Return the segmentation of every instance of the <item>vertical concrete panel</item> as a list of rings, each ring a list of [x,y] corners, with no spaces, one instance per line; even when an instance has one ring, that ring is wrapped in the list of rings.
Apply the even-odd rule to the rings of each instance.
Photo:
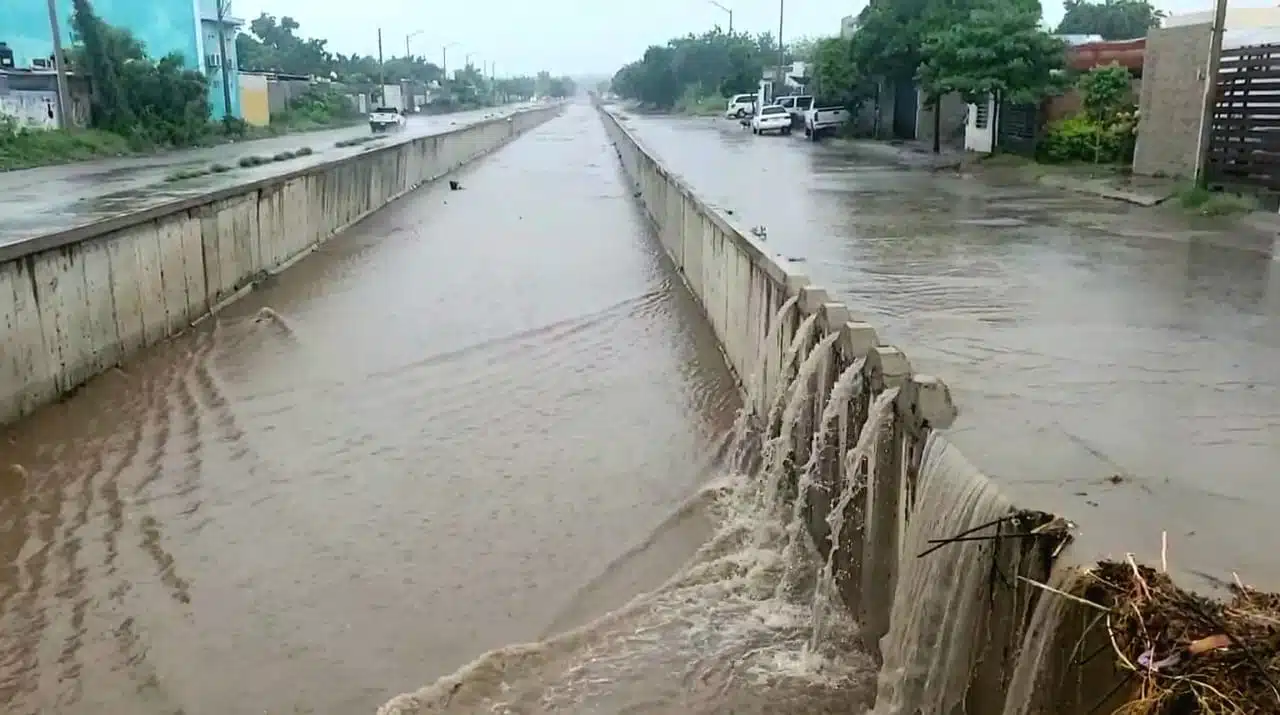
[[[181,224],[180,233],[186,301],[183,318],[187,322],[191,322],[208,312],[210,306],[207,297],[202,239],[202,220],[197,216],[189,212]]]
[[[157,222],[155,231],[159,253],[166,319],[167,334],[177,334],[187,325],[186,317],[189,300],[187,293],[187,286],[183,236],[184,224],[190,221],[186,213],[162,218]]]
[[[88,340],[92,351],[89,361],[90,374],[96,374],[118,363],[122,356],[121,343],[116,324],[116,307],[113,295],[111,263],[108,240],[92,240],[79,244],[84,277],[85,319]]]
[[[162,263],[156,224],[149,223],[130,230],[129,236],[109,239],[122,241],[133,246],[139,272],[139,298],[142,322],[143,345],[155,344],[169,335],[168,320],[165,303],[166,297],[164,287]]]
[[[34,256],[31,265],[39,311],[40,325],[43,336],[44,358],[52,368],[52,375],[59,393],[69,388],[65,379],[75,361],[73,340],[68,334],[71,324],[66,312],[71,309],[72,293],[71,285],[79,285],[75,291],[83,301],[83,274],[72,275],[73,265],[70,256],[70,249],[64,248],[42,253]]]
[[[35,406],[53,398],[58,393],[54,375],[54,364],[50,359],[50,351],[46,344],[32,269],[33,261],[23,259],[0,264],[0,327],[4,328],[5,340],[0,355],[0,419],[8,420],[31,411]]]
[[[206,292],[206,302],[212,307],[225,296],[222,266],[219,258],[218,241],[219,232],[218,225],[218,216],[211,205],[199,209],[202,258],[205,278]]]
[[[121,355],[128,355],[144,346],[143,313],[141,296],[142,274],[136,250],[133,243],[118,239],[104,239],[109,259],[112,297],[115,307],[114,316],[116,331],[120,341]]]

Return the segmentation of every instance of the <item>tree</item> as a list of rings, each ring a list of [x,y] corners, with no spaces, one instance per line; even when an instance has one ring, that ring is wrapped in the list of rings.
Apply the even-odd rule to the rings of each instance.
[[[717,28],[699,35],[689,35],[671,40],[665,45],[655,45],[648,48],[642,58],[625,66],[616,73],[610,86],[616,94],[658,109],[671,109],[682,96],[728,96],[755,90],[765,68],[776,63],[777,51],[773,38],[766,33],[755,37],[742,33],[725,33]]]
[[[956,91],[969,103],[985,102],[989,95],[1019,103],[1037,102],[1061,86],[1064,79],[1065,43],[1041,30],[1038,8],[1005,6],[972,10],[966,19],[930,34],[922,47],[923,60],[918,75],[922,88],[936,105],[938,97]],[[934,152],[939,151],[940,137],[934,131]]]
[[[1065,14],[1057,29],[1058,34],[1096,34],[1107,40],[1121,40],[1145,37],[1150,29],[1159,27],[1166,14],[1156,8],[1147,0],[1103,0],[1099,3],[1086,0],[1064,0]]]
[[[140,145],[188,145],[199,139],[209,131],[209,111],[206,79],[202,73],[185,67],[183,56],[175,53],[154,62],[146,56],[144,46],[127,30],[106,24],[96,15],[89,0],[74,0],[72,22],[74,44],[70,53],[72,67],[88,76],[92,87],[91,110],[91,125],[95,128],[117,133]]]
[[[866,76],[854,65],[852,41],[839,37],[817,39],[812,56],[812,92],[817,98],[816,103],[823,105],[842,105],[852,110],[873,91]]]

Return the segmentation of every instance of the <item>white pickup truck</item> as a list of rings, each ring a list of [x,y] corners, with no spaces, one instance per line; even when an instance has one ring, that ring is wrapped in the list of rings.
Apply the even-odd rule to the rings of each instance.
[[[389,107],[377,107],[369,114],[369,124],[372,132],[377,133],[392,130],[402,129],[405,125],[405,118],[397,109]]]
[[[822,136],[833,132],[850,119],[849,111],[843,107],[838,106],[814,107],[804,113],[804,134],[812,141],[818,141]]]

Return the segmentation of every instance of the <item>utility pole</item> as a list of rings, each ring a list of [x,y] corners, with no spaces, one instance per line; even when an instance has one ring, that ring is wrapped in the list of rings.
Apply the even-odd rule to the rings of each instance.
[[[378,93],[380,106],[385,105],[385,66],[383,56],[382,31],[379,27],[377,32],[378,50],[379,72],[379,86]]]
[[[224,103],[223,121],[228,124],[232,116],[231,90],[229,83],[229,69],[227,65],[225,29],[226,15],[230,10],[230,0],[216,0],[216,14],[218,26],[217,35],[219,46],[219,60]]]
[[[412,60],[412,55],[410,47],[410,43],[411,39],[421,34],[424,31],[420,30],[407,34],[405,37],[405,56],[407,60]]]
[[[446,82],[448,78],[447,65],[447,49],[454,46],[458,43],[449,43],[441,46],[442,57],[442,87],[445,80]]]
[[[784,7],[784,0],[779,0],[778,50],[777,84],[774,90],[774,97],[778,96],[778,94],[785,86],[783,65],[784,61],[783,29]]]
[[[70,103],[62,44],[55,0],[48,0],[47,6],[52,37],[54,67],[56,76],[58,121],[60,129],[71,130],[73,122],[69,109]]]
[[[709,3],[728,14],[728,34],[733,35],[733,10],[720,3],[715,0],[708,0]]]
[[[1216,0],[1214,18],[1211,28],[1210,47],[1206,67],[1200,130],[1197,145],[1196,184],[1203,189],[1207,184],[1208,163],[1214,111],[1216,106],[1218,76],[1221,63],[1222,48],[1228,0]]]

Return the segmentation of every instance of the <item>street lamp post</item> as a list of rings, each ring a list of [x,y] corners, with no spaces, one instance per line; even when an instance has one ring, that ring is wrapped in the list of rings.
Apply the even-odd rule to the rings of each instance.
[[[410,41],[415,37],[422,34],[422,29],[408,34],[405,37],[405,54],[406,60],[411,60],[412,56],[410,46]]]
[[[52,37],[54,66],[56,75],[57,95],[57,104],[59,127],[64,130],[70,130],[72,124],[69,109],[70,100],[68,91],[64,58],[55,0],[48,0],[47,7]]]
[[[223,93],[224,107],[223,120],[229,124],[232,117],[231,90],[229,84],[229,69],[227,65],[225,29],[227,15],[230,11],[230,0],[216,0],[217,37],[219,45],[218,52]]]
[[[784,74],[784,56],[783,33],[784,4],[785,0],[779,0],[778,60],[777,77],[777,85],[774,91],[774,97],[785,87]]]
[[[442,58],[442,76],[446,81],[448,76],[447,69],[447,50],[451,47],[455,46],[459,43],[451,42],[441,46]]]
[[[710,4],[720,9],[728,14],[728,32],[731,36],[733,32],[733,10],[720,3],[715,0],[707,0]]]

